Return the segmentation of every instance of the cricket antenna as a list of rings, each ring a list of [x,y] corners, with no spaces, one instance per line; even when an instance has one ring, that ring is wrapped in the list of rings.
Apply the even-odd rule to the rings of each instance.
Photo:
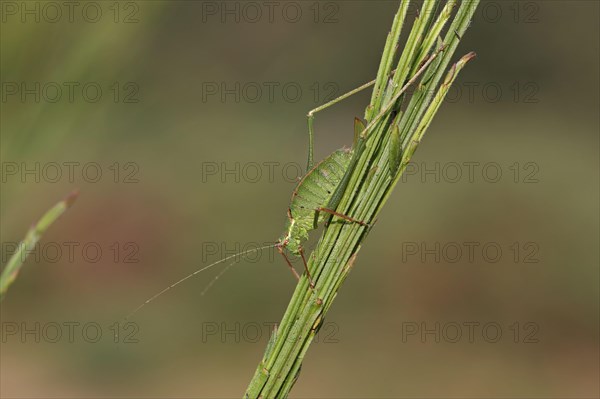
[[[149,298],[135,309],[131,313],[125,317],[125,321],[129,320],[145,306],[171,289],[196,275],[217,265],[239,256],[243,256],[263,250],[276,247],[278,243],[267,245],[260,247],[251,249],[234,254],[226,257],[199,269],[173,283],[164,289]],[[216,281],[220,277],[233,265],[239,261],[236,260],[230,264],[211,281],[206,288],[202,291],[201,295],[204,295],[205,293]]]

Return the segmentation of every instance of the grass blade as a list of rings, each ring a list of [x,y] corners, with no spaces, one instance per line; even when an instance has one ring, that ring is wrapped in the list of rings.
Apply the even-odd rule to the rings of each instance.
[[[12,255],[0,276],[0,301],[4,298],[8,289],[15,281],[22,267],[27,256],[35,246],[49,227],[71,206],[78,196],[78,192],[74,191],[49,210],[30,228],[25,237],[19,244],[14,254]]]

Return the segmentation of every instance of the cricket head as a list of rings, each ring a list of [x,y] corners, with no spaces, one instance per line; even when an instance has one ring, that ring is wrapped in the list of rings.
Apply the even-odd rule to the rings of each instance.
[[[283,236],[279,238],[278,242],[278,246],[283,249],[285,248],[292,253],[298,255],[300,249],[301,241],[299,237],[298,226],[293,218],[289,218],[287,226],[286,231]]]

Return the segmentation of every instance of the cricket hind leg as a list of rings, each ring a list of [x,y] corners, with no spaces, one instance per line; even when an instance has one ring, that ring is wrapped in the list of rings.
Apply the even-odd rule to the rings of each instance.
[[[428,57],[409,81],[388,101],[388,105],[378,114],[371,120],[358,136],[364,140],[364,135],[371,127],[388,113],[393,105],[427,68],[441,52],[445,49],[445,44]],[[309,140],[309,147],[307,171],[313,168],[314,132],[313,126],[314,118],[314,114],[323,110],[357,93],[374,85],[377,80],[372,80],[308,112],[307,116],[308,120]],[[395,70],[390,72],[393,74],[397,71]],[[355,137],[355,141],[359,138]]]
[[[316,209],[317,212],[322,212],[327,213],[333,216],[336,216],[350,222],[360,224],[358,225],[369,227],[369,223],[355,219],[351,217],[328,208],[322,207]],[[326,223],[329,224],[330,220]]]
[[[376,83],[376,80],[372,80],[326,103],[308,112],[307,117],[308,122],[309,142],[308,157],[307,168],[307,172],[311,170],[314,165],[313,152],[314,154],[314,129],[313,125],[314,119],[314,115],[319,112],[343,100],[372,86]]]
[[[315,289],[315,285],[309,270],[308,264],[304,253],[304,249],[301,247],[300,246],[299,250],[304,266],[311,288]]]

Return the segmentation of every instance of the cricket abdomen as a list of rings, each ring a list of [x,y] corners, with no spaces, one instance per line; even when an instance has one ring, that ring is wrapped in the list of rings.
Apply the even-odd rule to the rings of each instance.
[[[348,167],[352,154],[351,150],[347,149],[340,149],[335,151],[309,171],[299,183],[292,195],[290,210],[291,216],[295,221],[299,228],[308,231],[314,229],[314,219],[318,208],[326,207],[333,195],[337,187],[340,183]],[[325,216],[322,211],[317,222],[321,222]]]
[[[315,223],[315,217],[318,209],[326,207],[345,174],[352,157],[352,151],[348,149],[338,149],[311,169],[301,180],[293,192],[288,215],[288,221],[285,234],[279,240],[280,245],[287,248],[290,252],[296,255],[300,255],[301,244],[308,239],[308,232],[316,228]],[[317,223],[323,221],[325,217],[324,213],[320,211]]]

